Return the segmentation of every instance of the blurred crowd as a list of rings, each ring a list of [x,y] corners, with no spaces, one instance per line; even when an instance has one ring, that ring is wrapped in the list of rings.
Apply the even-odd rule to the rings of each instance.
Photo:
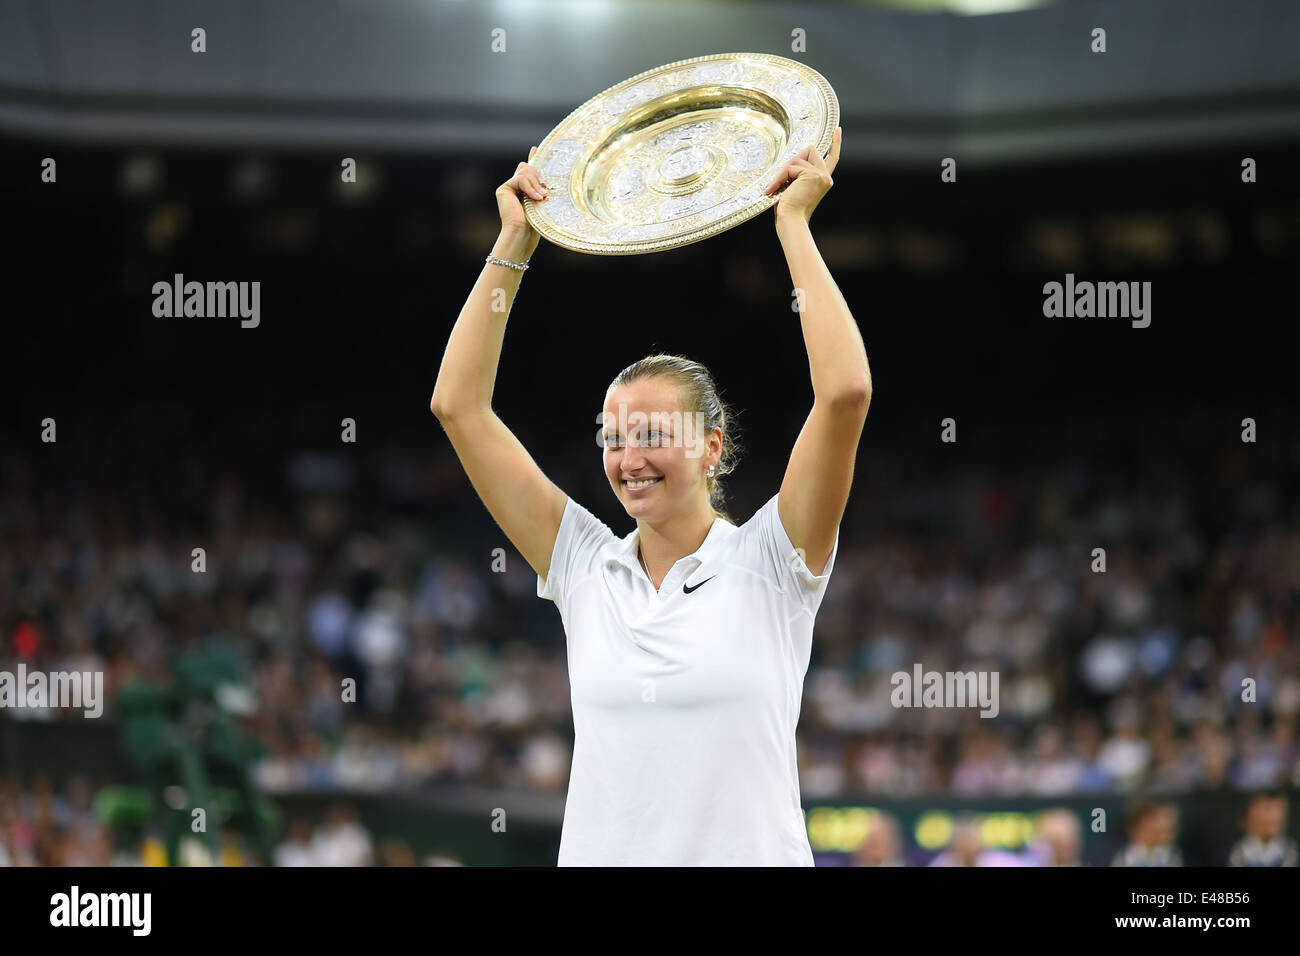
[[[72,777],[64,791],[55,790],[43,775],[28,789],[0,778],[0,866],[169,866],[164,837],[156,826],[146,826],[142,834],[114,832],[92,800],[92,789],[82,777]],[[234,829],[219,828],[215,855],[198,838],[183,837],[176,864],[192,866],[361,867],[462,866],[456,856],[439,851],[420,858],[405,840],[393,837],[375,838],[353,805],[336,800],[324,814],[291,816],[269,861],[260,859],[250,841]],[[1036,815],[1032,835],[1018,848],[997,848],[982,832],[983,820],[974,813],[959,814],[940,850],[919,849],[906,840],[896,816],[886,811],[873,812],[860,846],[842,861],[856,867],[925,865],[938,867],[1085,866],[1085,826],[1092,821],[1065,807],[1048,809]],[[1295,867],[1300,865],[1300,846],[1288,833],[1288,799],[1283,791],[1260,791],[1244,796],[1235,841],[1198,863],[1236,867]],[[1131,800],[1124,819],[1125,845],[1108,863],[1116,867],[1183,867],[1178,806],[1155,796]]]
[[[1067,808],[1055,808],[1039,814],[1033,835],[1020,850],[992,848],[980,832],[980,819],[972,813],[959,816],[944,850],[930,855],[925,865],[940,867],[1084,866],[1084,820]],[[1288,833],[1288,803],[1283,792],[1264,791],[1249,795],[1239,820],[1240,835],[1221,858],[1204,862],[1235,867],[1294,867],[1300,864],[1300,846]],[[1113,867],[1180,867],[1185,864],[1179,846],[1180,812],[1171,801],[1145,797],[1133,800],[1126,811],[1124,847],[1109,861]],[[875,813],[850,865],[862,867],[906,866],[905,843],[896,818],[891,813]]]
[[[1114,461],[1087,444],[1051,461],[936,469],[906,450],[874,452],[881,464],[860,463],[827,594],[819,611],[798,737],[804,797],[950,795],[1178,794],[1204,788],[1256,790],[1300,785],[1300,449],[1257,463],[1251,445],[1202,453],[1170,432],[1170,445]],[[215,468],[201,446],[123,453],[106,438],[88,468],[52,467],[30,449],[6,448],[0,487],[0,669],[103,670],[111,722],[114,690],[130,680],[168,681],[176,653],[216,641],[239,649],[257,705],[248,727],[270,748],[254,775],[265,791],[388,790],[431,783],[458,783],[564,793],[572,743],[563,631],[555,606],[536,597],[536,576],[494,526],[431,418],[427,443],[372,452],[316,451],[257,461],[235,457]],[[891,704],[891,676],[920,662],[926,671],[997,672],[1000,714],[988,721],[974,709],[900,709]],[[545,467],[561,487],[626,533],[592,450]],[[779,461],[736,474],[731,510],[741,522],[780,486]],[[285,860],[307,859],[315,837],[297,828],[282,849]],[[80,714],[11,710],[1,720],[81,719]],[[69,792],[59,813],[75,815],[85,796]]]
[[[65,788],[57,789],[41,774],[27,787],[0,776],[0,866],[168,866],[165,838],[157,826],[146,826],[140,834],[110,826],[93,800],[94,790],[84,777],[72,776]],[[339,800],[315,818],[296,816],[290,819],[270,861],[261,860],[248,838],[233,829],[218,828],[215,854],[195,836],[181,839],[178,865],[231,867],[269,865],[280,867],[309,866],[352,867],[460,866],[458,859],[439,852],[420,859],[405,840],[389,837],[377,840],[351,805]]]

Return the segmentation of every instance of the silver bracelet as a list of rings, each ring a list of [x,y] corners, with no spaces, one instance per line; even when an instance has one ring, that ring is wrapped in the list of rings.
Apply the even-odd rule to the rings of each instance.
[[[488,255],[485,261],[490,264],[501,265],[521,272],[529,268],[527,259],[522,263],[518,263],[503,259],[492,255]]]

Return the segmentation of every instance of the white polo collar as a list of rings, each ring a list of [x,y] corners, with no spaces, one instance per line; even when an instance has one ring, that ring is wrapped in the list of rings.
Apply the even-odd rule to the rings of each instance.
[[[687,563],[685,577],[688,577],[719,550],[723,541],[738,530],[737,526],[716,515],[706,537],[696,552],[678,560]],[[634,573],[643,573],[637,554],[639,529],[635,528],[621,539],[609,543],[601,551],[605,566],[622,565]]]

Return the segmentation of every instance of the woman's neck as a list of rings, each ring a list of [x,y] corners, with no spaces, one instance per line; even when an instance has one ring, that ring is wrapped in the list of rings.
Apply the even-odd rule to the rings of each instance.
[[[707,505],[704,512],[680,516],[667,524],[657,527],[638,520],[638,540],[640,556],[645,568],[657,589],[676,561],[697,551],[702,545],[717,517]]]

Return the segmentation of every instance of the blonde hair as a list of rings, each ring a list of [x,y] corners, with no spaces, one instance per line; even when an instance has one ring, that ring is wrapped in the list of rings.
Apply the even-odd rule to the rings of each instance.
[[[665,379],[677,388],[683,413],[699,413],[703,415],[704,433],[709,435],[716,427],[722,430],[722,452],[713,476],[705,477],[711,512],[736,525],[724,507],[723,477],[734,471],[741,451],[732,409],[720,396],[712,375],[704,365],[682,356],[659,353],[645,357],[623,369],[610,384],[606,394],[621,386],[649,379]]]

